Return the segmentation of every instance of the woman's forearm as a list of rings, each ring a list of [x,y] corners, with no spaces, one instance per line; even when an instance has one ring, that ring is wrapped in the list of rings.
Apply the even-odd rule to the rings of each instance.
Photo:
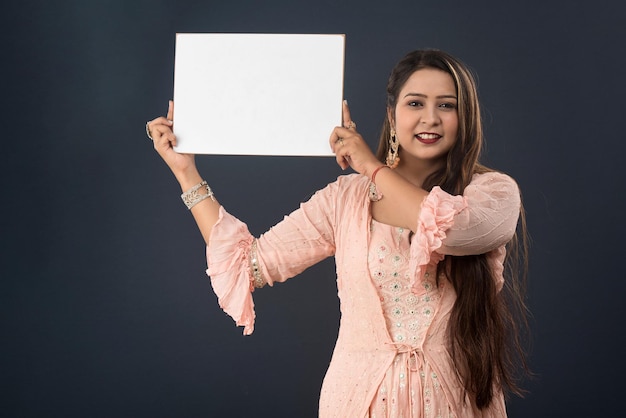
[[[208,244],[212,228],[218,220],[220,204],[214,197],[212,198],[206,198],[195,204],[190,210],[194,218],[202,236],[206,244]],[[184,172],[175,175],[181,187],[181,191],[185,193],[204,180],[195,167]],[[206,190],[199,189],[199,194],[205,194]]]

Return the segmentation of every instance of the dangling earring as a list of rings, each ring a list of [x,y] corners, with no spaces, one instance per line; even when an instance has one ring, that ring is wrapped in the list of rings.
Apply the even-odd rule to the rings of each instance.
[[[390,133],[389,144],[389,148],[388,153],[386,159],[386,165],[393,169],[397,167],[399,163],[400,159],[398,154],[399,142],[396,136],[396,133],[394,129],[391,129]]]

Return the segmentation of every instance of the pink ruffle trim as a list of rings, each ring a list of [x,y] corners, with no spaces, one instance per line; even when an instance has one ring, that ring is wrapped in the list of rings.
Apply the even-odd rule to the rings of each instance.
[[[417,227],[416,236],[411,247],[410,270],[415,272],[410,282],[412,292],[419,295],[425,293],[426,289],[421,285],[426,268],[429,264],[438,262],[444,257],[432,252],[440,248],[446,236],[446,231],[453,225],[455,216],[468,206],[464,196],[453,196],[445,192],[436,185],[422,203]]]
[[[245,224],[229,214],[221,206],[218,220],[211,232],[211,236],[206,251],[208,267],[206,271],[210,278],[213,289],[218,298],[219,306],[230,316],[234,319],[237,325],[244,327],[243,335],[250,335],[254,330],[255,315],[248,259],[251,246],[254,239]]]

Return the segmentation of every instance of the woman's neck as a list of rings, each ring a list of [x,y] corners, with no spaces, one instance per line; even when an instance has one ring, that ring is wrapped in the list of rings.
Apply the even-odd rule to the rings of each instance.
[[[417,187],[421,187],[424,182],[430,175],[444,166],[445,162],[445,158],[437,160],[425,160],[408,157],[409,158],[401,158],[400,163],[395,170],[398,174]]]

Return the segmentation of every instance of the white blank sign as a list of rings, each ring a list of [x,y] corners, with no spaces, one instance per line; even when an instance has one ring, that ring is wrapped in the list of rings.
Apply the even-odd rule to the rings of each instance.
[[[174,85],[174,130],[178,143],[176,151],[182,153],[239,155],[332,156],[328,140],[333,127],[341,125],[344,59],[344,35],[264,34],[177,34]]]

